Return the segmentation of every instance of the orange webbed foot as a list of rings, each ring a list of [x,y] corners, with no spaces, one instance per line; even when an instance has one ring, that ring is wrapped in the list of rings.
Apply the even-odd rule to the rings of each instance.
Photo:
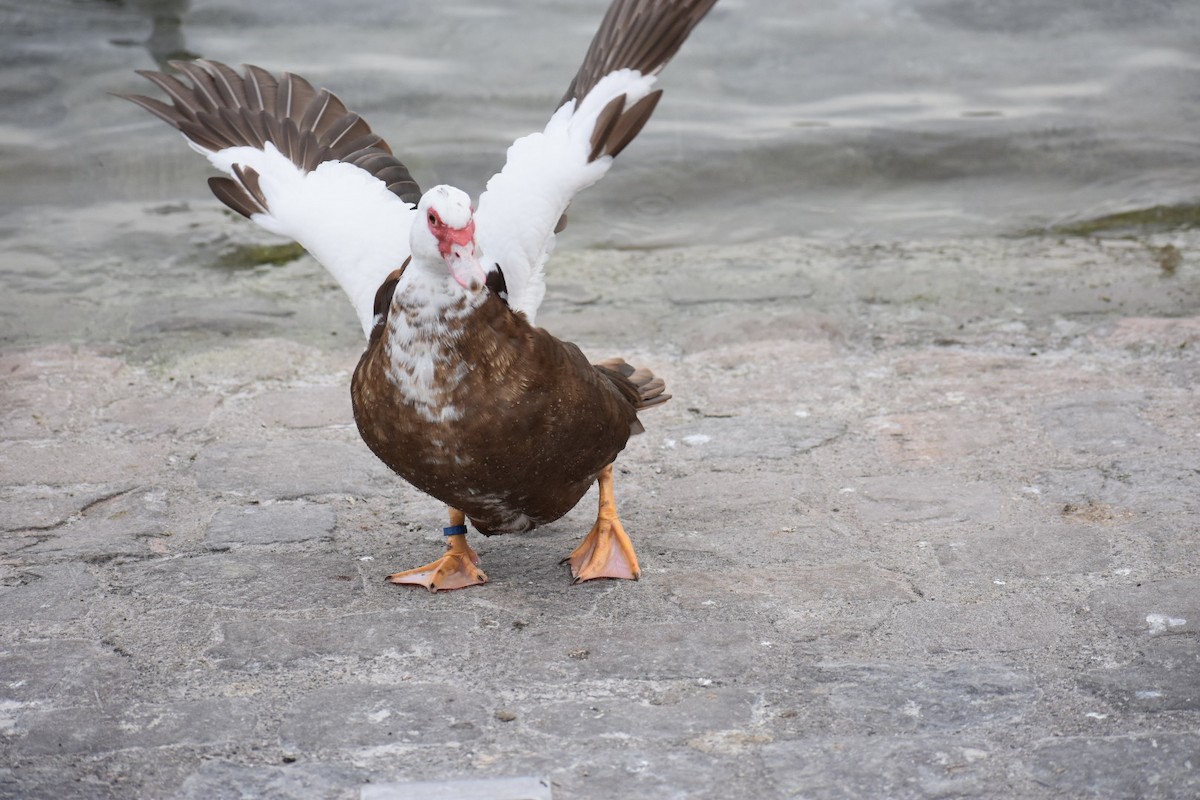
[[[598,520],[584,540],[562,563],[569,563],[575,583],[601,578],[638,580],[640,573],[637,557],[631,542],[617,518]]]
[[[442,557],[427,565],[389,575],[387,581],[397,584],[425,586],[431,592],[463,588],[488,582],[488,576],[479,568],[480,560],[478,554],[467,544],[465,520],[461,512],[451,508],[450,515],[452,526],[446,529],[447,551]]]
[[[598,478],[600,497],[598,516],[595,524],[584,540],[562,563],[568,563],[575,583],[601,578],[637,580],[641,574],[635,550],[618,517],[612,487],[612,466],[608,465]]]

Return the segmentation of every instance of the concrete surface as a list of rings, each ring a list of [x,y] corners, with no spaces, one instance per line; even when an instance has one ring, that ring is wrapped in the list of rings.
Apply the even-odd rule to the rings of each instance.
[[[0,542],[0,796],[28,798],[384,797],[413,781],[443,788],[491,779],[499,787],[546,779],[555,798],[1075,798],[1188,798],[1200,795],[1200,403],[1198,237],[1183,234],[1166,241],[1040,238],[862,245],[783,240],[724,250],[557,254],[543,324],[598,357],[620,354],[663,373],[676,399],[652,413],[618,464],[617,497],[645,569],[642,581],[571,585],[560,561],[591,523],[592,496],[565,519],[529,535],[474,539],[492,583],[441,595],[384,584],[385,573],[428,561],[440,548],[441,507],[394,479],[357,440],[346,388],[358,347],[327,348],[246,333],[147,362],[115,347],[81,344],[0,351]]]

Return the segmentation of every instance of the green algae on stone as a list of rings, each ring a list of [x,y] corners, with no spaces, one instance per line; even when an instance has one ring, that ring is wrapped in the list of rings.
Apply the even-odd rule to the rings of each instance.
[[[1200,205],[1194,204],[1158,205],[1146,208],[1130,210],[1079,221],[1055,225],[1038,232],[1066,236],[1083,236],[1137,234],[1196,228],[1200,227]]]
[[[222,252],[214,263],[216,267],[229,270],[243,270],[265,265],[282,265],[298,259],[307,252],[299,243],[289,242],[282,244],[269,245],[249,244],[238,245]]]

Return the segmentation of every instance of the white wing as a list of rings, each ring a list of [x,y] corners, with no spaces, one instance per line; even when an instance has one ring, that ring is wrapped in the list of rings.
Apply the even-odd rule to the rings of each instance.
[[[486,268],[497,264],[507,284],[510,308],[526,313],[532,323],[545,292],[544,265],[554,247],[554,233],[574,194],[599,180],[611,166],[612,160],[638,133],[653,111],[661,92],[652,90],[656,74],[663,68],[716,0],[614,0],[592,41],[585,59],[560,105],[543,131],[519,139],[508,149],[506,165],[488,183],[476,213],[477,238]]]
[[[191,86],[164,73],[140,73],[165,90],[174,102],[173,106],[140,95],[127,97],[183,132],[190,145],[230,178],[212,178],[209,185],[222,202],[272,232],[297,241],[328,269],[350,298],[367,336],[373,325],[375,293],[382,283],[409,256],[409,232],[421,192],[404,166],[367,124],[326,91],[317,92],[302,78],[286,74],[279,80],[257,67],[247,67],[244,77],[218,62],[174,63],[193,80]]]
[[[215,153],[193,145],[218,168],[236,178],[235,165],[246,175],[248,168],[257,173],[263,211],[252,213],[249,218],[269,231],[298,242],[329,271],[350,298],[366,336],[373,324],[375,294],[381,284],[409,255],[409,232],[416,210],[389,191],[384,183],[368,172],[349,163],[335,160],[322,162],[310,173],[298,168],[269,141],[262,150],[249,147],[228,148]]]
[[[486,266],[498,264],[507,283],[509,307],[525,313],[533,323],[545,291],[543,267],[553,249],[555,229],[575,194],[601,179],[611,166],[613,155],[593,156],[593,138],[603,114],[612,102],[621,100],[621,111],[648,96],[655,79],[632,70],[622,70],[606,76],[576,108],[576,100],[570,100],[553,115],[544,130],[519,139],[508,149],[505,167],[489,180],[485,192],[480,196],[476,218],[476,237]]]
[[[376,291],[409,255],[409,233],[421,191],[386,143],[332,94],[286,72],[279,80],[259,67],[247,66],[244,76],[218,61],[171,62],[191,80],[191,85],[164,73],[139,72],[169,95],[172,105],[143,96],[125,96],[182,132],[190,144],[230,177],[210,179],[210,187],[222,202],[271,231],[298,241],[330,271],[350,297],[366,334],[372,331]],[[542,132],[519,139],[509,148],[506,166],[490,180],[476,212],[477,240],[487,269],[496,264],[505,278],[510,306],[534,319],[545,290],[543,267],[553,247],[555,230],[574,194],[600,179],[649,118],[661,93],[651,89],[657,75],[716,0],[614,0],[559,108]]]

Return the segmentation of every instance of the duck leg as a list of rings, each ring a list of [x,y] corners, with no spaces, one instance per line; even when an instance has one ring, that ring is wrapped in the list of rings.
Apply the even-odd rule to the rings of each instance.
[[[464,512],[448,507],[450,525],[443,530],[447,543],[447,551],[442,557],[427,565],[389,575],[386,579],[391,583],[423,586],[432,591],[456,589],[487,582],[489,577],[478,567],[480,560],[476,552],[467,544]]]
[[[612,463],[598,475],[599,499],[598,517],[595,524],[584,540],[562,563],[569,563],[575,583],[599,578],[638,579],[640,572],[635,550],[618,517],[613,488]]]

